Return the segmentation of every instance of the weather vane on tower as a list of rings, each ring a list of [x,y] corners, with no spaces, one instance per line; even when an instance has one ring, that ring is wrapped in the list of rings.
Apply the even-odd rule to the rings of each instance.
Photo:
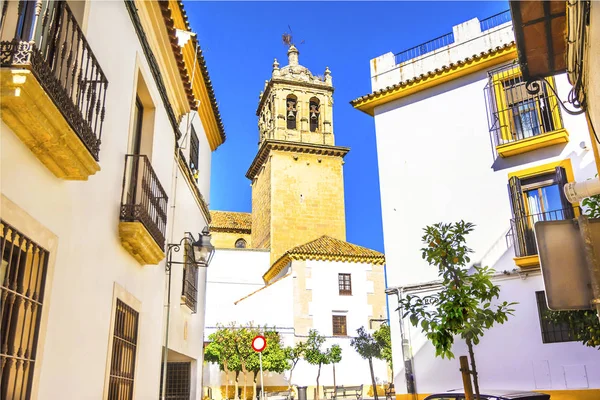
[[[289,33],[287,32],[285,32],[282,36],[283,43],[288,47],[295,46],[294,42],[293,41],[293,33],[291,28],[288,24]],[[304,44],[305,41],[303,40],[298,44]]]

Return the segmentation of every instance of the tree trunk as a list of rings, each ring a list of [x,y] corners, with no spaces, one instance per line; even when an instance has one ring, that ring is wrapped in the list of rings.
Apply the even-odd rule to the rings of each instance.
[[[239,371],[236,371],[235,374],[235,391],[234,398],[237,400],[239,400],[239,391],[238,393],[239,385],[238,381],[239,379]]]
[[[336,379],[335,367],[335,363],[332,363],[333,369],[333,377],[334,385],[334,389],[337,388]]]
[[[480,395],[479,388],[478,377],[472,342],[470,338],[467,338],[466,341],[468,348],[470,358],[471,362],[471,372],[473,376],[473,383],[475,391],[475,398],[476,400],[480,400]]]
[[[317,387],[316,388],[316,399],[314,400],[318,400],[320,399],[319,386],[320,375],[321,367],[322,364],[320,362],[318,368],[318,373],[316,383]]]
[[[378,400],[377,387],[374,373],[373,366],[372,358],[370,358],[368,359],[369,363],[370,371],[372,383],[373,391],[373,395],[375,400]]]
[[[224,365],[225,379],[225,385],[226,389],[224,397],[225,399],[229,399],[228,393],[229,381],[228,382],[229,375],[229,371],[227,367],[227,363],[225,361]]]
[[[257,400],[257,388],[256,384],[257,374],[258,373],[254,372],[253,387],[253,400]]]
[[[246,391],[247,385],[247,371],[244,371],[244,384],[242,398],[245,400],[247,400],[247,395]]]
[[[290,370],[290,374],[288,384],[288,389],[291,390],[292,386],[292,379],[293,371],[296,365],[294,362]]]

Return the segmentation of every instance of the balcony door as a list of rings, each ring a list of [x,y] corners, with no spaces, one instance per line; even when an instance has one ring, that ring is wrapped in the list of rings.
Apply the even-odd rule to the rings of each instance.
[[[513,221],[512,225],[516,248],[517,256],[528,256],[537,254],[537,249],[535,241],[534,228],[535,223],[539,221],[548,221],[569,219],[574,218],[574,209],[563,194],[563,187],[568,182],[565,169],[557,166],[554,173],[541,175],[522,179],[512,176],[509,182],[509,188],[513,213]]]
[[[128,167],[130,170],[128,174],[129,178],[129,182],[127,186],[127,204],[136,204],[136,194],[140,189],[141,179],[137,179],[140,175],[140,159],[142,135],[142,128],[144,109],[143,105],[140,99],[136,95],[133,120],[134,118],[133,134],[131,144],[131,148],[129,154],[133,155],[129,164],[128,162]]]

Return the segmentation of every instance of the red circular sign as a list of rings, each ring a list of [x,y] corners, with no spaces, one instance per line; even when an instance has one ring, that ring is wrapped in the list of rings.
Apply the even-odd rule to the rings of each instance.
[[[266,340],[264,336],[259,335],[254,338],[252,342],[252,346],[253,350],[257,352],[260,352],[264,351],[267,346],[267,344]]]

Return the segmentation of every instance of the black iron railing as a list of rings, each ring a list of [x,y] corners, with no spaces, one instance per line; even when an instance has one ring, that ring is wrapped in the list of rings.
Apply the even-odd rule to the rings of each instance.
[[[493,148],[498,146],[523,140],[561,129],[563,125],[557,96],[545,85],[541,85],[541,90],[534,94],[528,92],[517,64],[512,63],[488,72],[488,83],[484,89],[490,134]]]
[[[540,213],[525,215],[521,216],[517,216],[511,220],[511,229],[507,236],[511,240],[514,247],[516,257],[523,257],[537,255],[538,253],[534,231],[534,224],[539,221],[550,221],[571,219],[575,217],[575,210],[580,210],[576,207],[567,208]]]
[[[75,17],[65,1],[28,1],[20,0],[17,9],[15,35],[13,41],[0,41],[0,67],[27,68],[31,70],[52,100],[94,158],[98,161],[103,122],[105,115],[105,101],[108,82]],[[10,20],[10,16],[2,20],[6,23]]]
[[[480,21],[480,28],[482,32],[486,31],[508,22],[512,21],[510,10],[505,11],[501,12],[490,17],[484,19]]]
[[[124,222],[141,222],[160,247],[164,250],[167,216],[167,209],[168,197],[151,165],[147,156],[143,155],[130,155],[125,156],[125,163],[120,218]]]
[[[194,313],[197,311],[198,277],[198,267],[194,257],[194,253],[190,244],[186,242],[185,248],[185,252],[184,256],[185,262],[183,273],[182,298],[184,304]]]
[[[438,49],[454,43],[454,34],[455,33],[451,32],[426,42],[403,51],[395,54],[395,63],[398,64],[402,63]]]

